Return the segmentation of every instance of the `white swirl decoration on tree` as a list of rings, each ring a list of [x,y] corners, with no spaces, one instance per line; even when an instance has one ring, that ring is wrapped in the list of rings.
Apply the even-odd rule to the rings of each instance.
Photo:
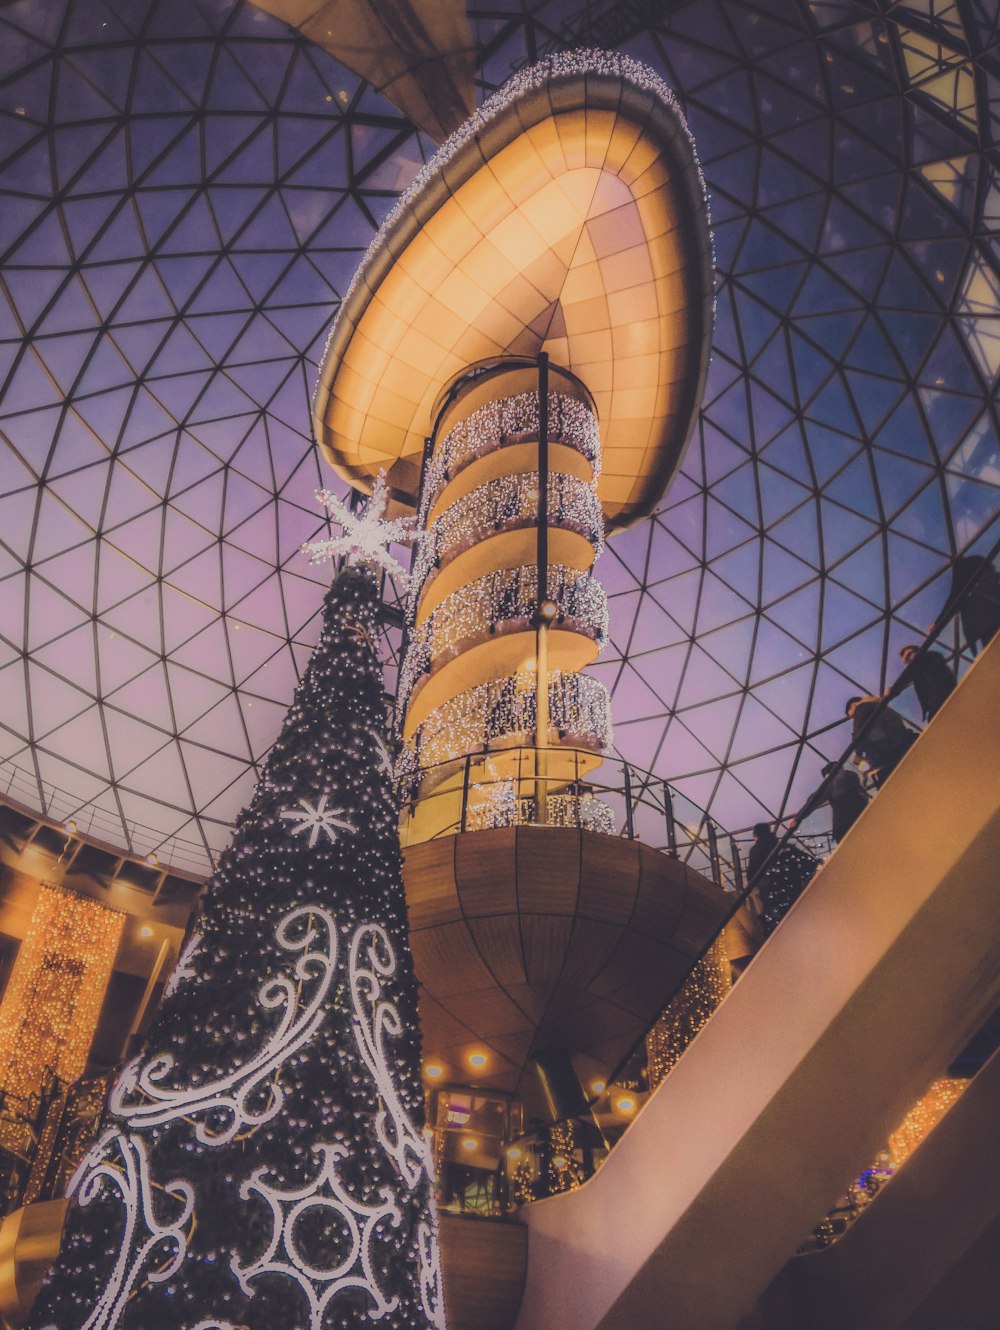
[[[382,996],[383,981],[395,975],[397,965],[396,956],[385,927],[367,922],[357,929],[351,943],[349,958],[349,986],[354,1013],[354,1030],[359,1051],[375,1082],[381,1103],[376,1120],[376,1135],[383,1149],[408,1187],[413,1188],[428,1165],[428,1145],[401,1101],[389,1069],[389,1060],[385,1047],[385,1037],[397,1038],[403,1031],[403,1022],[396,1004]]]
[[[126,1067],[111,1094],[110,1109],[134,1129],[153,1128],[180,1118],[199,1119],[194,1132],[202,1144],[220,1146],[229,1142],[241,1131],[269,1121],[281,1110],[286,1095],[275,1075],[283,1063],[314,1036],[326,1016],[337,967],[337,930],[332,914],[319,905],[297,907],[282,918],[276,930],[277,941],[285,952],[300,953],[290,974],[280,974],[266,981],[257,992],[262,1009],[282,1011],[279,1022],[255,1057],[219,1079],[193,1086],[174,1086],[169,1083],[176,1062],[171,1054],[152,1057],[144,1066],[138,1058]]]
[[[76,1172],[67,1192],[84,1208],[109,1191],[116,1192],[123,1207],[123,1229],[112,1271],[104,1283],[99,1300],[79,1330],[114,1330],[139,1278],[151,1284],[163,1283],[175,1275],[186,1255],[194,1204],[194,1191],[190,1183],[177,1179],[156,1188],[155,1202],[145,1145],[140,1138],[110,1129],[101,1136]],[[162,1218],[156,1211],[169,1207],[175,1211],[169,1218]],[[155,1261],[155,1268],[145,1269]]]
[[[446,1330],[443,1295],[443,1284],[440,1259],[440,1250],[434,1218],[420,1222],[417,1233],[421,1307],[430,1324],[437,1330]]]
[[[267,1167],[258,1168],[239,1190],[244,1200],[258,1194],[271,1210],[271,1236],[260,1258],[244,1265],[234,1253],[230,1266],[246,1293],[251,1296],[253,1281],[263,1276],[284,1275],[299,1285],[309,1302],[309,1330],[321,1330],[325,1310],[337,1295],[348,1288],[362,1290],[371,1302],[366,1312],[370,1320],[379,1320],[398,1306],[398,1297],[388,1298],[378,1281],[372,1247],[379,1226],[399,1227],[402,1216],[389,1187],[379,1188],[377,1204],[366,1204],[353,1198],[345,1189],[338,1175],[338,1163],[350,1153],[344,1145],[316,1144],[311,1151],[321,1162],[314,1179],[301,1188],[281,1189],[269,1183]],[[302,1249],[299,1227],[308,1215],[322,1212],[328,1231],[335,1227],[339,1237],[337,1258],[330,1266],[315,1265]]]

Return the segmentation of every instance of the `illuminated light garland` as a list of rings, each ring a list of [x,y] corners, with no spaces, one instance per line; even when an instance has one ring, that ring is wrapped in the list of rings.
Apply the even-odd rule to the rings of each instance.
[[[470,548],[497,533],[537,525],[539,500],[539,479],[536,470],[502,476],[480,485],[447,507],[431,526],[417,548],[411,569],[409,606],[411,617],[429,574]],[[604,549],[604,523],[602,507],[594,485],[567,473],[550,473],[548,487],[549,526],[575,531],[590,542],[598,558]]]
[[[422,524],[444,486],[472,462],[510,444],[537,440],[540,426],[537,391],[532,391],[489,401],[460,421],[436,447],[427,468],[419,515]],[[589,407],[577,399],[558,393],[548,393],[548,436],[550,442],[562,443],[574,449],[591,463],[595,481],[600,473],[601,456],[597,421]]]
[[[901,1124],[889,1137],[889,1165],[893,1171],[900,1167],[960,1097],[970,1083],[969,1078],[953,1078],[949,1077],[935,1080],[924,1095],[905,1116]]]
[[[617,835],[617,829],[614,811],[609,804],[589,794],[562,793],[548,796],[546,800],[547,825],[566,827],[575,827],[607,835]],[[529,812],[534,813],[534,800],[530,800]]]
[[[542,87],[551,80],[590,74],[616,78],[652,95],[670,108],[691,150],[701,196],[705,204],[712,263],[715,267],[714,240],[708,216],[709,197],[694,141],[681,106],[674,92],[650,66],[622,53],[599,49],[580,49],[556,53],[520,70],[487,99],[439,148],[399,197],[373,238],[351,281],[330,331],[324,353],[325,360],[341,320],[347,317],[356,288],[367,279],[370,267],[379,257],[397,223],[412,212],[423,191],[440,177],[452,160],[470,140],[479,136],[494,122],[507,116],[520,98]]]
[[[575,1141],[574,1123],[568,1119],[552,1124],[547,1130],[548,1144],[550,1152],[545,1175],[539,1178],[539,1185],[545,1195],[553,1195],[577,1189],[584,1179],[582,1166],[574,1159]]]
[[[0,1087],[13,1100],[27,1100],[38,1093],[47,1077],[54,1074],[67,1083],[76,1079],[84,1072],[126,917],[93,899],[44,883],[39,890],[23,942],[19,949],[0,1010]],[[0,1144],[17,1151],[25,1142],[26,1127],[16,1121],[0,1121]]]
[[[681,989],[668,1005],[648,1034],[646,1042],[650,1089],[657,1087],[677,1062],[685,1050],[732,988],[731,972],[724,937],[720,937],[696,964]]]
[[[492,778],[488,783],[474,783],[470,790],[470,798],[463,830],[471,831],[496,829],[518,825],[521,820],[521,810],[513,777],[496,778],[492,762],[487,769]]]
[[[420,767],[426,767],[487,748],[492,743],[531,736],[535,730],[536,705],[534,672],[524,671],[516,675],[482,683],[451,698],[433,711],[401,751],[396,775],[408,777]],[[569,743],[596,751],[606,751],[613,738],[610,695],[601,681],[575,672],[553,670],[548,675],[550,728]]]
[[[494,829],[519,825],[530,825],[536,822],[534,797],[517,799],[514,778],[506,778],[487,786],[475,784],[470,788],[474,792],[486,792],[485,801],[470,803],[466,815],[465,831]],[[546,797],[546,825],[584,829],[607,835],[617,835],[615,812],[607,803],[588,794],[552,793]],[[526,777],[525,784],[534,784],[534,777]]]
[[[498,570],[476,579],[446,597],[434,612],[411,633],[397,688],[397,714],[401,717],[414,686],[433,666],[496,633],[528,628],[537,607],[537,569],[533,564],[516,568]],[[608,639],[609,621],[607,595],[598,579],[576,569],[561,565],[548,566],[548,596],[560,607],[558,626],[592,638],[601,650]]]
[[[371,1302],[366,1315],[373,1320],[381,1319],[398,1305],[398,1297],[388,1297],[376,1277],[372,1246],[378,1226],[387,1222],[398,1229],[403,1217],[388,1186],[379,1189],[380,1202],[369,1205],[352,1198],[340,1181],[338,1164],[350,1155],[347,1147],[339,1144],[316,1143],[310,1152],[320,1160],[317,1176],[303,1187],[283,1190],[267,1182],[268,1168],[258,1167],[242,1185],[239,1193],[244,1200],[255,1194],[262,1198],[271,1211],[271,1233],[264,1252],[257,1260],[243,1264],[234,1252],[230,1265],[243,1290],[251,1296],[253,1282],[262,1277],[284,1276],[294,1281],[307,1298],[310,1314],[309,1330],[321,1330],[324,1314],[332,1299],[345,1289],[357,1289],[366,1294]],[[336,1217],[339,1228],[347,1234],[347,1253],[334,1265],[326,1269],[311,1264],[296,1242],[296,1226],[305,1214],[323,1209]]]
[[[376,1120],[376,1135],[383,1149],[408,1187],[413,1187],[424,1172],[432,1171],[427,1142],[404,1107],[389,1070],[389,1062],[384,1043],[386,1036],[397,1038],[403,1033],[403,1024],[397,1006],[382,996],[383,981],[396,974],[396,957],[386,930],[380,925],[367,923],[357,928],[350,946],[348,984],[352,1002],[354,1034],[361,1057],[375,1081],[381,1103]]]
[[[871,1203],[918,1146],[937,1125],[970,1084],[970,1079],[945,1077],[934,1081],[927,1091],[907,1113],[897,1129],[890,1134],[887,1147],[876,1159],[846,1190],[846,1203],[831,1210],[817,1226],[800,1249],[800,1253],[828,1247],[840,1240],[859,1216]]]
[[[258,1002],[264,1010],[283,1009],[279,1024],[253,1059],[218,1080],[191,1087],[174,1087],[163,1084],[175,1067],[172,1055],[153,1056],[144,1066],[137,1058],[124,1069],[110,1097],[110,1108],[134,1130],[159,1126],[179,1118],[199,1118],[194,1135],[202,1144],[220,1146],[232,1140],[240,1131],[270,1121],[281,1110],[285,1096],[276,1074],[283,1063],[312,1039],[326,1018],[328,999],[336,976],[338,940],[334,918],[323,906],[305,906],[294,909],[282,918],[276,930],[276,939],[284,951],[299,954],[291,975],[280,974],[266,981],[258,991]],[[263,1089],[265,1099],[258,1108],[248,1107],[248,1100]],[[307,925],[301,936],[292,935],[303,920]]]
[[[389,499],[385,473],[381,470],[374,483],[371,496],[362,513],[352,511],[338,496],[326,489],[316,490],[316,496],[326,509],[331,521],[342,527],[343,535],[306,543],[299,548],[309,555],[311,563],[318,564],[343,556],[348,565],[365,564],[390,574],[405,587],[408,577],[407,571],[389,552],[388,546],[392,543],[406,544],[418,537],[413,528],[416,519],[411,516],[392,519],[384,518]]]
[[[124,1212],[123,1230],[111,1272],[92,1311],[79,1330],[116,1330],[126,1302],[140,1276],[151,1284],[164,1283],[178,1271],[185,1257],[194,1207],[194,1188],[184,1180],[172,1180],[157,1190],[171,1197],[181,1208],[168,1223],[157,1217],[146,1149],[141,1139],[112,1128],[106,1131],[84,1159],[67,1192],[84,1208],[109,1189],[118,1193]],[[166,1243],[174,1249],[165,1263],[147,1270],[154,1253]],[[44,1330],[57,1330],[56,1326],[47,1326]]]

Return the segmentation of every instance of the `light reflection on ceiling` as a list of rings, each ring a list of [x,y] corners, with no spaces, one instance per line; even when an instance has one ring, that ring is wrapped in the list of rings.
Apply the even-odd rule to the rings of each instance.
[[[329,321],[375,228],[433,146],[358,78],[268,14],[234,0],[15,0],[1,9],[0,436],[0,794],[110,842],[200,872],[225,842],[315,639],[324,576],[295,551],[324,528],[312,491],[331,480],[311,445],[309,401]],[[656,29],[626,36],[622,48],[656,67],[684,102],[711,192],[720,281],[715,345],[702,418],[682,471],[654,519],[613,539],[599,572],[612,597],[612,644],[596,671],[613,688],[619,750],[672,781],[729,829],[741,828],[802,798],[843,740],[843,698],[882,687],[900,645],[922,632],[943,601],[948,558],[971,543],[991,544],[1000,503],[1000,449],[994,391],[1000,360],[1000,179],[994,142],[1000,117],[997,0],[926,0],[919,4],[702,0],[670,7]],[[471,11],[484,92],[571,30],[586,41],[580,3],[506,3]]]

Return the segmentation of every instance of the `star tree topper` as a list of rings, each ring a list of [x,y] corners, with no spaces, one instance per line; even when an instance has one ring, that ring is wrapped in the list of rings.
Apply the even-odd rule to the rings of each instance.
[[[341,499],[326,489],[317,490],[317,497],[326,509],[332,522],[342,528],[342,535],[303,544],[302,551],[309,554],[313,563],[321,563],[344,555],[348,565],[369,564],[382,569],[398,580],[404,588],[410,575],[387,549],[391,543],[408,543],[420,537],[413,529],[416,519],[410,516],[392,519],[384,518],[389,499],[385,475],[382,470],[374,482],[371,498],[361,513],[352,512]]]

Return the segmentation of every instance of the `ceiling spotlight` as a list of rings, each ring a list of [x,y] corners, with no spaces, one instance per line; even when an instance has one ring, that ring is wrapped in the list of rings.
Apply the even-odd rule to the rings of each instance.
[[[462,1139],[462,1148],[467,1151],[475,1151],[478,1147],[479,1143],[477,1138],[467,1137]]]
[[[557,603],[551,599],[545,599],[539,604],[538,611],[539,618],[543,621],[549,623],[556,619],[559,613],[559,607]]]
[[[435,1080],[440,1078],[443,1074],[443,1067],[437,1063],[429,1063],[425,1065],[425,1076],[429,1079]]]
[[[480,1069],[486,1066],[488,1059],[486,1054],[482,1052],[473,1052],[468,1057],[468,1063],[472,1068]]]
[[[518,1160],[522,1157],[522,1153],[521,1149],[515,1146],[511,1146],[507,1152],[508,1158],[512,1160]]]
[[[595,1094],[601,1095],[606,1090],[606,1082],[601,1079],[597,1079],[591,1082],[591,1091]]]
[[[629,1096],[623,1096],[618,1099],[615,1104],[616,1111],[623,1114],[630,1114],[635,1110],[636,1104],[635,1099]]]
[[[73,819],[69,819],[64,824],[64,828],[68,833],[73,834],[77,832],[77,822]]]
[[[139,931],[139,937],[146,939],[153,937],[153,929],[148,925],[143,925]]]

